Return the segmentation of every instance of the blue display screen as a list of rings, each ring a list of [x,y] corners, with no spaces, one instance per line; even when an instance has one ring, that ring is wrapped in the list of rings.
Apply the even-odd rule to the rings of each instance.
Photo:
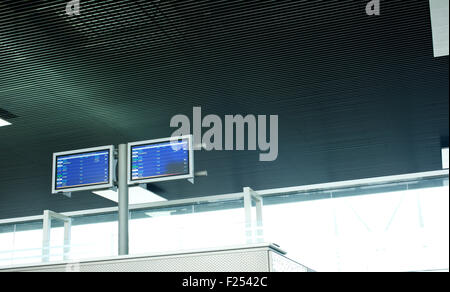
[[[131,180],[138,180],[172,176],[184,175],[189,174],[189,141],[186,139],[175,141],[171,141],[135,146],[131,146]]]
[[[56,190],[61,189],[81,187],[93,185],[105,184],[109,184],[110,168],[110,150],[103,150],[101,151],[91,152],[67,155],[65,156],[57,156],[56,161]]]

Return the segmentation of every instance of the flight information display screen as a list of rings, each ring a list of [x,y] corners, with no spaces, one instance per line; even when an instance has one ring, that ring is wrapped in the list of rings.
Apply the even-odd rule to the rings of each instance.
[[[131,173],[131,181],[145,180],[150,179],[186,175],[190,174],[189,147],[189,139],[181,139],[179,140],[131,146],[131,165],[130,169]]]
[[[102,151],[97,151],[58,156],[56,158],[56,163],[55,190],[61,190],[71,188],[85,187],[93,185],[108,184],[110,180],[110,150],[100,150]]]

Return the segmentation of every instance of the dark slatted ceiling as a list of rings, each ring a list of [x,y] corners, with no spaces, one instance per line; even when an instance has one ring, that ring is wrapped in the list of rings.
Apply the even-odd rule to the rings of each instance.
[[[192,115],[192,106],[202,106],[203,114],[279,114],[279,158],[274,162],[259,162],[256,151],[196,152],[197,170],[208,169],[209,177],[197,179],[194,186],[185,181],[160,183],[153,187],[169,199],[237,192],[246,186],[261,189],[432,170],[440,167],[440,145],[448,139],[448,57],[433,58],[433,51],[428,1],[382,1],[381,16],[370,17],[365,14],[366,1],[183,1],[81,0],[81,16],[65,16],[66,1],[0,0],[0,108],[16,116],[12,126],[0,128],[0,218],[39,214],[44,209],[63,211],[112,206],[110,202],[86,192],[75,194],[72,199],[50,195],[51,153],[59,151],[170,136],[173,130],[168,125],[174,114]]]

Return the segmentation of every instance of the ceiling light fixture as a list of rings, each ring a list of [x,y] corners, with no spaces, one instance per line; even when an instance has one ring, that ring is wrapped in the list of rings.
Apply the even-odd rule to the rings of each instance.
[[[129,187],[129,205],[137,204],[157,202],[163,201],[167,201],[166,199],[156,194],[141,187],[138,186],[134,187]],[[118,192],[114,190],[104,190],[100,191],[93,191],[93,193],[100,196],[115,202],[118,203]]]
[[[11,123],[7,122],[7,121],[0,118],[0,127],[5,126],[11,125]]]

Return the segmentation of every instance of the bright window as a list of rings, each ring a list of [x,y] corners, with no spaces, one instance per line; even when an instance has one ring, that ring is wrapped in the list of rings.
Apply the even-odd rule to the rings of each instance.
[[[449,167],[449,148],[447,147],[448,148],[443,148],[442,151],[442,168],[444,169],[448,169]]]

